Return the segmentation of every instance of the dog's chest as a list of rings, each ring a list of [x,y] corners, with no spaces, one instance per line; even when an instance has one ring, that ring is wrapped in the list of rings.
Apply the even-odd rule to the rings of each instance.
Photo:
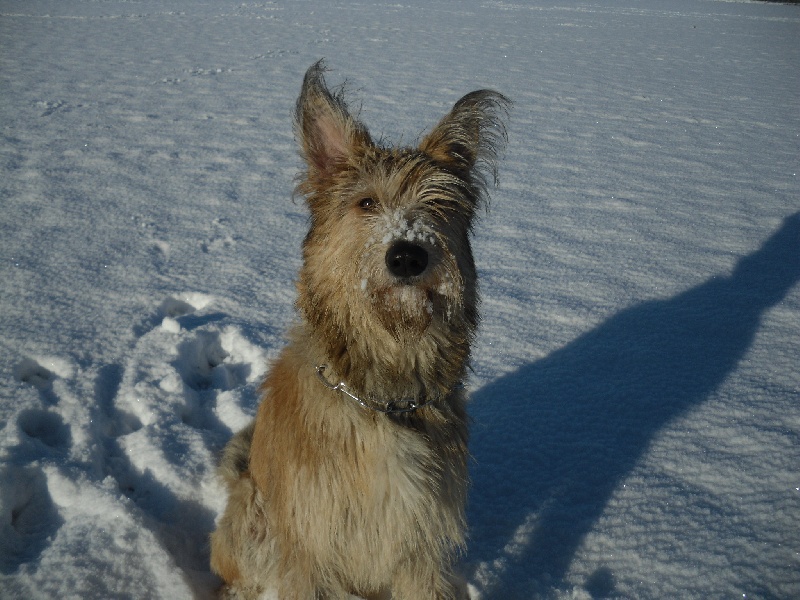
[[[388,417],[381,416],[364,426],[363,422],[352,427],[349,436],[340,447],[340,461],[331,481],[332,487],[339,487],[356,510],[369,514],[398,510],[403,511],[429,498],[435,484],[431,476],[436,469],[435,453],[428,441],[418,432],[393,422]],[[343,441],[330,440],[335,447]],[[331,457],[337,453],[333,447]]]
[[[378,562],[391,563],[406,548],[419,542],[415,533],[422,524],[437,519],[433,512],[442,505],[439,498],[441,466],[428,442],[417,432],[386,421],[351,427],[349,434],[339,438],[323,436],[329,448],[322,453],[328,457],[316,466],[314,493],[300,495],[294,500],[305,507],[307,535],[325,535],[326,542],[319,540],[321,546],[327,546],[331,553],[340,557],[348,556],[355,548],[374,548],[376,554],[370,558]]]

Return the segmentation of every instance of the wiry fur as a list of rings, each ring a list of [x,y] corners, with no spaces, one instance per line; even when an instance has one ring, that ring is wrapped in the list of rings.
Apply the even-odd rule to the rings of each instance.
[[[254,598],[267,589],[277,589],[281,599],[345,598],[350,593],[368,598],[451,599],[457,596],[451,570],[456,554],[464,545],[464,512],[467,482],[467,416],[461,387],[477,322],[478,286],[468,234],[485,193],[486,177],[494,174],[495,152],[505,136],[501,118],[509,102],[497,92],[482,90],[464,96],[416,148],[388,149],[374,143],[365,127],[350,114],[341,96],[328,90],[321,61],[308,70],[297,105],[296,132],[307,167],[297,188],[306,199],[311,215],[311,226],[303,245],[303,263],[297,284],[299,321],[289,333],[289,342],[262,384],[263,399],[254,423],[234,437],[223,454],[221,473],[229,487],[229,503],[212,537],[212,567],[225,581],[228,594]],[[411,398],[428,404],[409,414],[384,414],[367,409],[319,380],[314,367],[324,364],[330,382],[343,381],[355,395],[382,404]],[[399,239],[425,249],[428,264],[422,273],[400,277],[387,268],[387,252]]]

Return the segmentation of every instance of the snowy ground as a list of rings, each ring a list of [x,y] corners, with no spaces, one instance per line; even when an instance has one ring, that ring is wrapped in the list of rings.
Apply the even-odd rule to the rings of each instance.
[[[500,187],[478,229],[475,247],[484,293],[482,330],[474,352],[471,541],[463,566],[476,598],[799,598],[800,579],[800,6],[703,0],[406,1],[401,3],[307,0],[265,2],[166,0],[0,0],[0,596],[4,598],[208,598],[217,582],[209,572],[207,537],[225,499],[213,473],[216,453],[255,411],[257,383],[293,317],[294,280],[306,218],[302,202],[290,198],[298,163],[289,118],[305,68],[326,56],[334,84],[346,78],[368,124],[387,139],[410,144],[466,91],[491,86],[515,100]]]

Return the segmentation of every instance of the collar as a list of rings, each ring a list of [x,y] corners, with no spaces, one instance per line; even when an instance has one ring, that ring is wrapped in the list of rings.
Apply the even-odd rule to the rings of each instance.
[[[335,384],[331,383],[327,378],[324,373],[329,366],[325,364],[315,366],[317,376],[324,386],[331,390],[340,392],[357,403],[363,408],[384,414],[401,414],[410,413],[415,411],[434,402],[437,398],[437,396],[420,401],[414,398],[408,398],[382,403],[372,399],[366,400],[359,397],[350,391],[343,381]],[[463,387],[463,384],[459,384],[455,387]]]

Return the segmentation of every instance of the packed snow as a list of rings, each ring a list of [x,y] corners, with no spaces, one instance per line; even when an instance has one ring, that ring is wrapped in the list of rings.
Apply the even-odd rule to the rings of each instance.
[[[474,599],[800,598],[800,5],[706,0],[346,1],[0,0],[0,598],[210,598],[219,582],[208,567],[208,536],[226,500],[214,466],[223,444],[256,412],[258,384],[293,318],[294,284],[308,214],[292,192],[300,161],[292,134],[291,113],[306,67],[325,56],[332,85],[347,80],[349,96],[376,138],[410,145],[465,93],[489,86],[515,101],[497,190],[477,227],[474,246],[481,279],[483,318],[469,380],[473,426],[469,548],[460,565]]]

